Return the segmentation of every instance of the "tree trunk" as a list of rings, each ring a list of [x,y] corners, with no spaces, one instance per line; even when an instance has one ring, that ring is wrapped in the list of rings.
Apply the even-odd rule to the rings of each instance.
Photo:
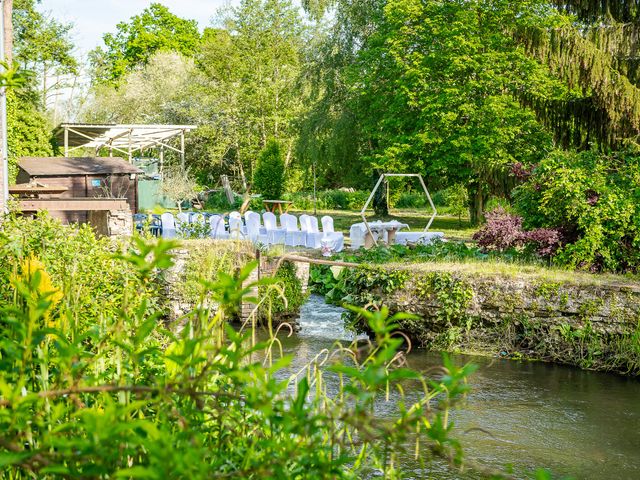
[[[485,207],[489,197],[489,195],[485,193],[480,185],[474,183],[468,186],[469,198],[469,208],[470,220],[472,225],[478,225],[484,221],[484,215]]]
[[[11,66],[13,62],[13,57],[12,53],[13,45],[13,26],[12,22],[13,0],[3,0],[4,26],[4,50],[5,60],[7,64]]]
[[[381,216],[388,216],[389,214],[386,191],[387,181],[385,178],[376,191],[372,200],[373,208],[376,215]],[[376,170],[373,174],[373,185],[375,186],[379,179],[382,172]]]

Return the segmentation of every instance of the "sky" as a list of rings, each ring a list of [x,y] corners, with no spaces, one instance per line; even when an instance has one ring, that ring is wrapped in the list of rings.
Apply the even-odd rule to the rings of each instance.
[[[85,56],[91,50],[102,43],[102,34],[115,31],[116,24],[122,21],[126,21],[131,17],[142,12],[153,1],[137,0],[41,0],[40,10],[51,12],[53,17],[60,21],[73,23],[72,38],[77,47],[77,56]],[[212,18],[219,8],[229,3],[229,0],[154,0],[158,3],[164,4],[176,15],[183,18],[193,19],[197,21],[201,29],[210,25]]]

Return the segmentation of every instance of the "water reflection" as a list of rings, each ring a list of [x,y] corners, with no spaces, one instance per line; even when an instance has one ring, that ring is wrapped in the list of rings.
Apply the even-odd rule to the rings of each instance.
[[[473,357],[458,355],[455,360],[460,363],[471,361],[481,366],[470,380],[472,391],[467,400],[452,416],[468,456],[483,465],[495,468],[514,465],[516,473],[540,467],[550,468],[555,474],[570,475],[577,479],[640,479],[640,382],[612,375],[596,373],[555,365]],[[291,338],[283,339],[284,351],[295,356],[294,369],[306,363],[324,348],[330,348],[336,340],[350,341],[354,337],[344,330],[341,318],[342,309],[324,303],[322,297],[312,296],[301,312],[300,331]],[[442,363],[439,354],[415,351],[408,356],[411,368],[423,371]],[[437,464],[431,467],[432,478],[461,478],[447,473],[445,466]],[[405,465],[415,478],[426,478],[410,456]],[[392,407],[387,405],[381,407],[381,416]]]

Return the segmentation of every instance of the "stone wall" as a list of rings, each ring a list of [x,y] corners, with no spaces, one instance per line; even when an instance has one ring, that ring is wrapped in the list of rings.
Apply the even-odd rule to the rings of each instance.
[[[417,346],[434,349],[487,354],[506,357],[539,359],[576,365],[585,368],[617,371],[623,373],[640,374],[640,286],[629,283],[598,281],[593,283],[558,281],[540,276],[510,276],[491,274],[471,274],[446,271],[413,272],[407,269],[396,274],[393,288],[378,286],[362,295],[356,293],[355,297],[388,306],[392,312],[405,312],[415,314],[416,318],[399,321],[400,327]],[[349,285],[358,287],[359,281],[352,281]],[[366,284],[373,285],[370,273]]]
[[[256,259],[256,250],[250,242],[239,242],[212,240],[190,240],[183,242],[183,247],[174,251],[174,265],[164,273],[164,299],[169,322],[173,322],[193,310],[197,305],[199,298],[185,288],[187,281],[187,272],[194,262],[206,262],[205,258],[208,253],[218,257],[228,255],[232,260],[224,263],[223,269],[226,273],[234,275],[239,268]],[[279,257],[260,256],[259,267],[253,270],[243,284],[245,286],[252,284],[260,279],[274,275]],[[302,289],[306,292],[308,282],[309,270],[308,264],[296,264],[296,275],[301,281]],[[246,300],[239,307],[238,315],[242,320],[246,320],[251,314],[255,313],[256,304]],[[204,307],[216,311],[217,305],[210,299],[205,299]],[[258,288],[253,287],[247,296],[255,298],[259,296]]]
[[[130,210],[119,210],[115,211],[109,211],[108,220],[108,228],[109,236],[116,237],[131,236],[133,232],[133,218]]]
[[[133,232],[133,218],[130,210],[116,210],[108,211],[105,210],[101,211],[88,211],[88,222],[98,235],[113,237],[124,237],[131,236]]]

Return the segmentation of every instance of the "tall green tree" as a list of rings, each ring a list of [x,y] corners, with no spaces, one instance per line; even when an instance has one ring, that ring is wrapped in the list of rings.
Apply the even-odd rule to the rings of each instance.
[[[270,137],[277,139],[282,144],[284,161],[291,164],[294,156],[293,147],[297,132],[295,123],[302,108],[300,93],[300,54],[305,37],[303,23],[297,9],[288,0],[246,0],[236,7],[230,7],[222,11],[215,28],[206,28],[196,46],[185,53],[171,45],[182,44],[179,33],[168,31],[164,47],[139,63],[127,64],[117,82],[95,82],[93,90],[93,99],[84,113],[85,120],[102,118],[120,121],[150,121],[174,123],[179,122],[198,124],[198,129],[188,136],[187,163],[205,183],[216,184],[221,173],[232,173],[249,183],[258,155]],[[94,78],[107,78],[99,63],[94,62]],[[128,33],[139,21],[135,20],[119,28]]]
[[[264,199],[280,199],[284,189],[285,171],[285,167],[281,152],[280,146],[277,141],[272,139],[267,144],[260,154],[253,177],[255,190],[262,195]]]
[[[122,78],[124,74],[146,64],[156,51],[175,51],[187,56],[192,56],[196,53],[200,40],[200,35],[196,21],[181,18],[171,13],[167,7],[159,3],[153,3],[139,15],[134,16],[127,22],[121,22],[117,25],[115,33],[105,34],[103,38],[105,46],[96,48],[90,55],[94,81],[98,82],[109,82],[116,84]]]
[[[35,0],[15,0],[13,4],[12,20],[13,28],[13,60],[30,73],[25,84],[9,93],[7,97],[7,118],[10,176],[10,182],[15,178],[17,159],[21,156],[52,156],[51,132],[52,126],[47,110],[50,100],[66,86],[65,75],[77,73],[78,62],[73,55],[74,46],[70,38],[71,25],[59,22],[48,13],[43,12],[39,7],[39,2]]]
[[[509,2],[388,0],[371,4],[369,17],[348,2],[337,2],[338,18],[344,25],[333,30],[330,42],[347,48],[346,59],[336,62],[344,96],[340,108],[356,119],[359,147],[353,148],[368,171],[377,170],[424,173],[434,183],[442,185],[465,183],[469,189],[472,220],[480,220],[488,195],[507,193],[511,188],[510,166],[518,162],[529,163],[537,161],[551,146],[551,137],[544,132],[532,111],[521,107],[517,97],[518,92],[534,89],[549,97],[563,97],[568,89],[553,79],[547,70],[527,54],[503,27],[519,15],[520,11]],[[324,94],[335,98],[335,87]],[[326,110],[326,99],[318,104]]]
[[[305,102],[311,105],[299,122],[298,154],[301,160],[316,170],[320,188],[343,186],[369,188],[371,173],[363,158],[372,153],[374,147],[362,130],[358,99],[362,89],[353,85],[358,79],[350,76],[350,68],[358,63],[360,52],[365,51],[380,25],[383,17],[384,0],[369,0],[357,2],[339,1],[311,0],[302,3],[313,18],[321,18],[327,8],[333,7],[331,21],[318,21],[313,37],[304,50],[305,64],[303,74],[311,82],[305,93]]]
[[[70,37],[72,24],[60,22],[47,13],[40,10],[35,0],[16,0],[13,13],[14,38],[14,59],[26,69],[36,73],[32,87],[38,90],[39,100],[42,109],[46,110],[55,96],[59,95],[61,91],[69,86],[68,76],[78,75],[79,63],[73,53],[75,47]]]
[[[234,91],[239,119],[237,144],[248,168],[253,168],[258,153],[266,144],[268,138],[276,138],[284,147],[286,163],[291,161],[295,132],[294,123],[302,107],[300,96],[299,79],[301,63],[301,51],[304,40],[303,24],[297,8],[288,0],[243,0],[238,7],[228,9],[220,20],[232,40],[230,55],[234,57],[233,74],[225,79],[225,87]]]

